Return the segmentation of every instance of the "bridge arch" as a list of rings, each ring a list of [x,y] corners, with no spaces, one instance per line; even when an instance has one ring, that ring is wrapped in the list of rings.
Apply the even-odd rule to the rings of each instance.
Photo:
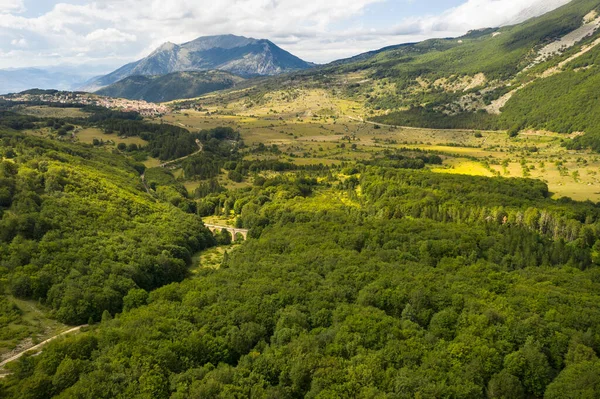
[[[214,234],[215,232],[219,232],[223,230],[224,230],[228,231],[231,235],[232,236],[232,240],[235,241],[238,236],[242,236],[243,240],[247,240],[248,232],[249,230],[246,229],[236,228],[230,226],[226,226],[211,224],[205,224],[205,228],[206,227]]]

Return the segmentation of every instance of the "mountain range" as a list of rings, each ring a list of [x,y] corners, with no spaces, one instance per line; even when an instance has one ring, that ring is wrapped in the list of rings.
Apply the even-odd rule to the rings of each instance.
[[[145,58],[128,64],[106,75],[90,81],[81,89],[85,91],[96,91],[131,76],[161,76],[175,72],[219,70],[229,72],[243,77],[268,76],[311,68],[314,64],[306,62],[277,46],[269,40],[248,38],[234,35],[218,35],[201,37],[189,42],[180,45],[168,42],[162,45]]]
[[[55,67],[18,68],[0,69],[0,93],[4,94],[14,92],[20,92],[28,89],[35,88],[66,90],[75,90],[85,82],[102,72],[102,68],[87,68],[84,72],[80,68],[69,66],[57,66]]]
[[[51,88],[63,90],[80,90],[94,92],[130,77],[138,76],[104,92],[109,93],[122,93],[136,99],[173,98],[173,94],[153,91],[159,88],[168,90],[164,84],[167,80],[142,79],[141,76],[154,77],[180,72],[219,70],[229,72],[244,78],[277,75],[283,73],[308,69],[316,65],[304,61],[277,46],[269,40],[230,35],[205,36],[183,44],[165,43],[143,59],[125,65],[106,75],[101,74],[106,68],[95,68],[92,73],[87,66],[85,72],[74,68],[64,67],[42,68],[27,68],[0,70],[0,92],[17,92],[31,88]],[[571,1],[569,0],[545,0],[534,3],[504,25],[517,24],[547,12]],[[333,62],[337,65],[368,58],[383,51],[410,46],[410,43],[362,54],[349,59]],[[203,82],[199,87],[197,78],[192,85],[197,90],[186,90],[186,94],[178,98],[194,97],[204,94],[208,88],[204,77],[199,80]],[[182,80],[178,86],[185,86],[193,75],[179,75]],[[230,83],[221,84],[212,86],[221,89],[230,87]],[[168,81],[176,83],[175,75],[171,75]]]

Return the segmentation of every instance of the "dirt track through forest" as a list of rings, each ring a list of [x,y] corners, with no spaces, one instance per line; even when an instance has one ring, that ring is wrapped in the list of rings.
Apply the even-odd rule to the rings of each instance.
[[[1,362],[0,363],[0,372],[4,367],[5,365],[9,363],[17,360],[28,352],[37,350],[44,346],[50,342],[60,337],[68,334],[74,332],[78,332],[83,328],[88,326],[87,324],[81,326],[75,327],[49,338],[44,341],[13,356]],[[0,378],[4,378],[7,374],[0,374]]]

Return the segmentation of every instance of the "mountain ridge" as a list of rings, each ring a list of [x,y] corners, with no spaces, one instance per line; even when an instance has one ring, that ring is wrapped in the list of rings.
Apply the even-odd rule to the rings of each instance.
[[[309,63],[280,48],[269,40],[249,38],[241,36],[229,35],[219,35],[215,36],[204,36],[180,45],[166,41],[145,58],[125,65],[110,73],[88,83],[81,89],[87,91],[95,91],[128,77],[136,75],[145,76],[165,75],[173,72],[219,70],[229,72],[245,78],[257,76],[267,76],[312,68],[314,64]]]

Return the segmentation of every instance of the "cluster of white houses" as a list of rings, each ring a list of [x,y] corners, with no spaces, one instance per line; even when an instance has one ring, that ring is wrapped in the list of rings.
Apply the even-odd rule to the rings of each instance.
[[[97,106],[129,112],[137,112],[146,117],[161,116],[169,111],[168,107],[163,105],[139,100],[132,100],[117,98],[105,97],[83,92],[43,91],[39,93],[26,93],[28,92],[0,96],[1,99],[14,102],[34,102],[54,104],[79,104]]]

